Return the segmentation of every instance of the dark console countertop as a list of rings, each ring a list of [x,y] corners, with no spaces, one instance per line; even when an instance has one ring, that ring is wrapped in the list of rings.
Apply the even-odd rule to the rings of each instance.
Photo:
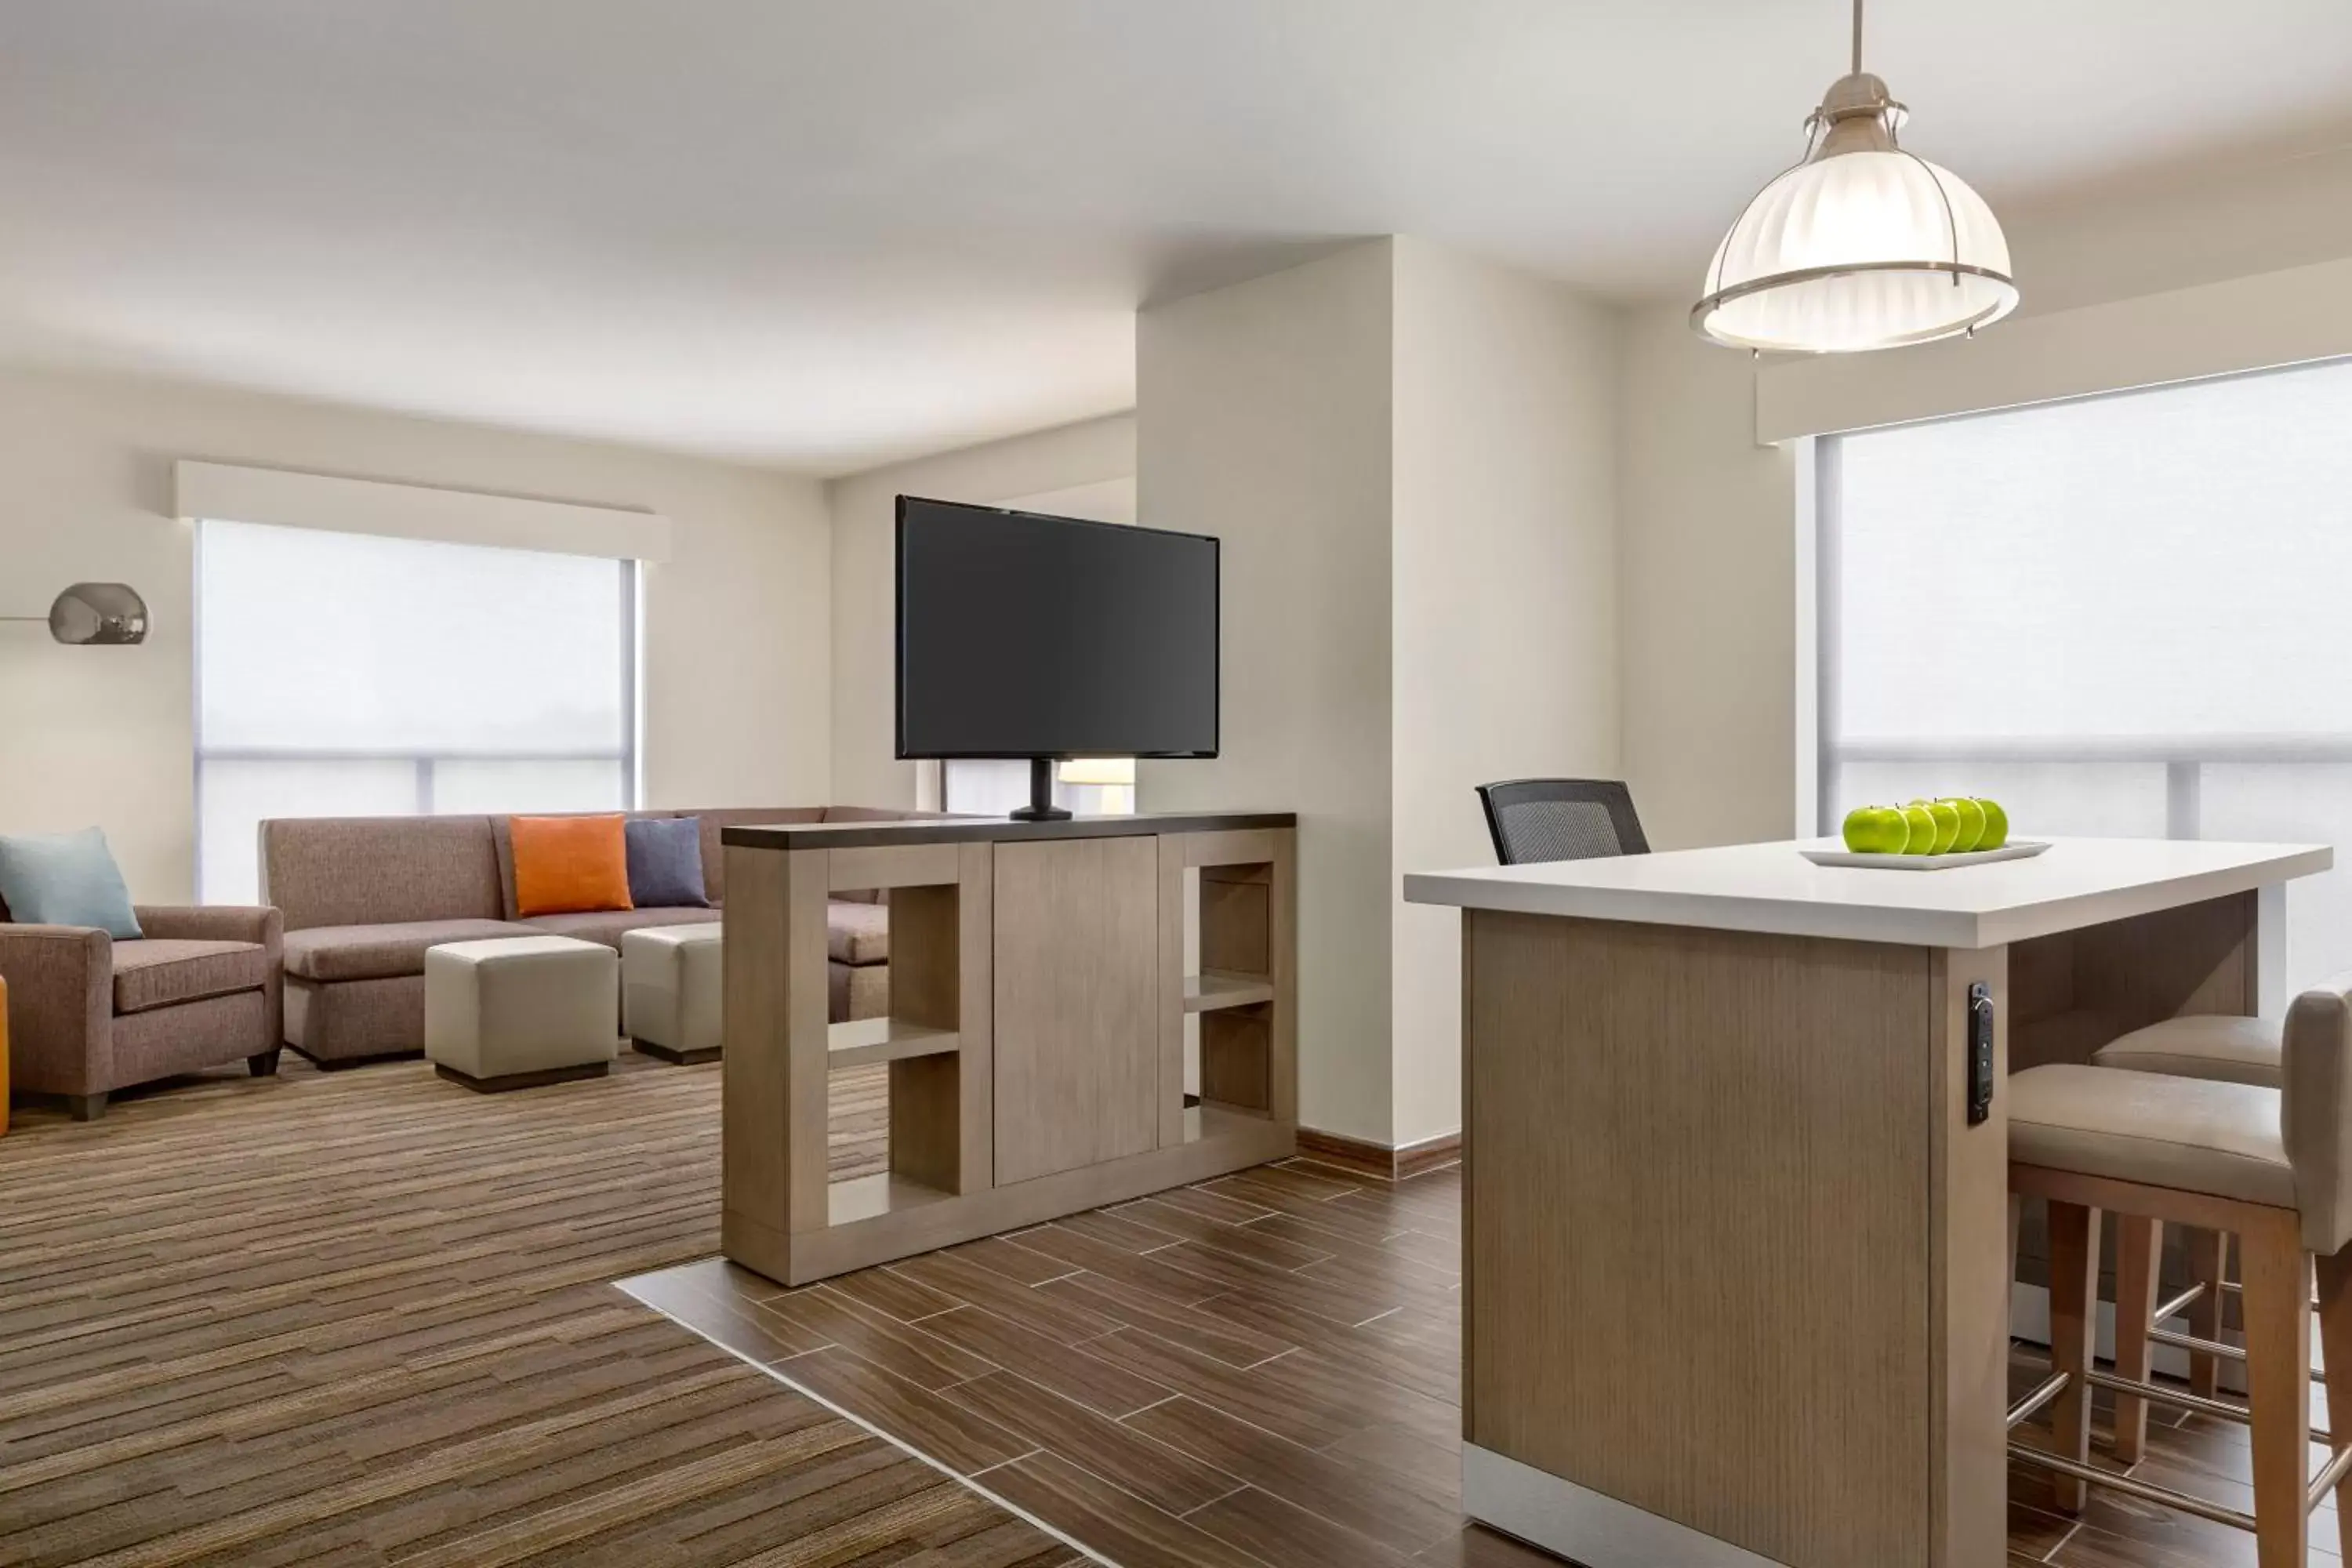
[[[782,850],[912,845],[946,842],[1012,841],[1296,827],[1295,812],[1222,812],[1076,816],[1062,821],[1029,822],[1000,817],[938,818],[894,822],[881,821],[725,826],[722,830],[723,846]]]

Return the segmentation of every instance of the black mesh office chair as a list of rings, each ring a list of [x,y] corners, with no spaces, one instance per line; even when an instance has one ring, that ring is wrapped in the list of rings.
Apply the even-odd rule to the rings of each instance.
[[[1532,779],[1485,784],[1477,787],[1499,861],[1507,865],[1645,854],[1650,850],[1625,784],[1615,780]]]

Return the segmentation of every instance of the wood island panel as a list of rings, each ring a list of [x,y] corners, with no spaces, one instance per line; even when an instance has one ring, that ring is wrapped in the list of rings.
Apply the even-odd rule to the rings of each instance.
[[[1873,943],[1470,910],[1465,912],[1466,1223],[1465,1414],[1468,1441],[1778,1562],[1820,1568],[1874,1568],[1931,1562],[1931,1384],[1937,1368],[1929,1300],[1939,1282],[1927,1226],[1947,1091],[1934,1064],[1942,997],[1929,949]],[[1973,1215],[1953,1220],[1978,1247]],[[2005,1203],[1995,1202],[1992,1227],[2005,1236]]]

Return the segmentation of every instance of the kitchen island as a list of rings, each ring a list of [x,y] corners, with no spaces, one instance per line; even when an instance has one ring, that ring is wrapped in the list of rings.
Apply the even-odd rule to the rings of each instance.
[[[1790,842],[1405,877],[1407,900],[1464,909],[1464,1510],[1474,1518],[1592,1568],[1997,1568],[2004,1561],[2009,1275],[2006,1121],[2000,1079],[2013,1068],[2085,1058],[2115,1035],[2177,1015],[2283,1009],[2284,883],[2332,865],[2326,847],[2066,838],[2034,858],[1927,871],[1819,868]]]

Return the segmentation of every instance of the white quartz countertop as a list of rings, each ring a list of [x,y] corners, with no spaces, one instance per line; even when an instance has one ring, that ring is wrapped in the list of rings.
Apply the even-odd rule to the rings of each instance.
[[[1991,947],[2261,888],[2330,869],[2334,853],[2330,846],[2063,837],[2039,857],[1928,871],[1818,867],[1797,853],[1803,847],[1841,847],[1836,840],[1787,841],[1577,861],[1406,874],[1402,895],[1410,902],[1561,916],[1959,948]]]

